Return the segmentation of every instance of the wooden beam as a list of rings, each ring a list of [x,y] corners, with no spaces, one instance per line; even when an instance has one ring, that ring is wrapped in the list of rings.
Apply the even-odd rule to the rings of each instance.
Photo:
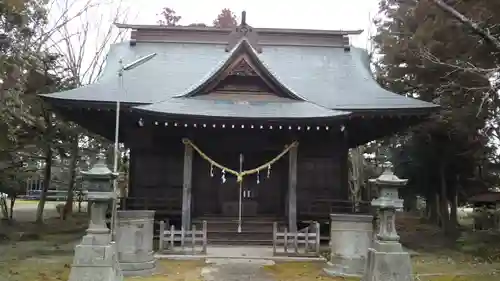
[[[182,207],[182,225],[185,230],[189,230],[191,223],[191,207],[192,185],[192,171],[193,153],[193,149],[191,145],[185,144],[184,158],[183,179]]]
[[[297,201],[296,198],[297,176],[297,146],[295,146],[290,149],[289,154],[289,175],[288,198],[288,220],[289,230],[293,233],[297,231],[297,210],[296,205]]]

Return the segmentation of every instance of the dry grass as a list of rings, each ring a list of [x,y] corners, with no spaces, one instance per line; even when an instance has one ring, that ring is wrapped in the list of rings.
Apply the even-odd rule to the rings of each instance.
[[[202,260],[185,261],[171,260],[159,260],[157,263],[157,271],[155,275],[147,277],[131,277],[125,278],[125,281],[197,281],[201,280],[201,270],[205,264]]]
[[[450,253],[444,254],[444,253],[440,255],[434,254],[424,254],[416,256],[412,258],[413,268],[415,274],[447,274],[451,273],[464,275],[467,274],[487,274],[500,272],[500,263],[490,263],[480,262],[470,258],[469,256],[458,253]]]
[[[28,280],[35,281],[51,281],[68,280],[71,261],[72,257],[65,256],[67,257],[55,257],[45,258],[37,257],[20,260],[13,259],[9,261],[0,262],[0,280],[19,281],[24,281]]]
[[[457,256],[452,259],[444,256],[424,255],[412,258],[414,272],[416,281],[493,281],[500,280],[500,264],[491,264],[475,262],[467,259],[467,256]],[[359,281],[359,278],[354,278],[330,277],[323,273],[324,264],[320,262],[313,263],[309,262],[283,262],[270,266],[266,266],[265,269],[270,275],[278,281],[310,281],[314,280],[347,281]]]
[[[440,276],[417,276],[414,281],[495,281],[499,280],[499,276],[497,275],[467,275],[469,276],[461,275],[444,275]]]
[[[0,243],[0,280],[19,281],[31,280],[34,281],[46,281],[67,280],[73,256],[73,252],[74,246],[82,235],[88,220],[85,215],[78,215],[67,221],[62,221],[58,219],[47,219],[44,225],[39,225],[27,222],[19,223],[14,222],[8,224],[4,222],[0,228],[0,234],[5,240]]]
[[[49,235],[72,234],[77,234],[82,235],[87,227],[89,219],[87,213],[75,213],[67,220],[62,220],[58,218],[51,218],[45,219],[44,224],[39,224],[32,222],[18,222],[14,221],[12,222],[0,221],[0,237],[3,237],[4,241],[0,241],[0,243],[10,243],[19,241],[40,240],[45,236]]]
[[[281,263],[277,263],[273,265],[267,266],[264,267],[264,270],[272,276],[275,280],[280,281],[302,281],[319,280],[352,281],[358,281],[358,278],[332,278],[323,273],[324,263],[320,262],[283,262]]]
[[[39,225],[29,222],[5,224],[0,227],[0,233],[4,239],[0,246],[0,280],[19,281],[51,281],[68,280],[69,274],[74,252],[74,247],[81,238],[88,223],[88,218],[86,214],[76,214],[72,219],[65,221],[55,218],[46,220],[44,225]],[[201,280],[201,269],[204,265],[204,261],[188,261],[160,260],[157,264],[157,273],[150,277],[128,277],[124,280],[131,281],[196,281]]]

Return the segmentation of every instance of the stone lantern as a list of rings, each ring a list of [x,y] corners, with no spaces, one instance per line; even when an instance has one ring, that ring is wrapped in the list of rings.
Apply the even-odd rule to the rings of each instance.
[[[88,202],[90,210],[90,220],[86,235],[82,239],[81,243],[75,247],[75,254],[69,278],[70,281],[86,281],[90,280],[109,281],[123,281],[123,276],[118,261],[115,243],[111,241],[110,230],[106,224],[106,211],[111,201],[116,195],[112,188],[114,179],[117,177],[107,166],[103,154],[97,155],[97,162],[88,172],[82,172],[82,179],[88,182]]]
[[[369,180],[379,188],[379,197],[371,201],[371,204],[378,209],[379,219],[379,223],[378,232],[372,246],[368,251],[368,256],[365,268],[365,273],[362,280],[367,281],[389,280],[402,281],[408,281],[413,280],[412,275],[412,268],[409,253],[405,252],[399,242],[399,237],[396,231],[395,224],[395,220],[396,210],[403,208],[403,200],[399,198],[398,189],[404,187],[407,183],[407,179],[400,179],[393,173],[393,164],[387,161],[384,165],[384,172],[376,179]]]
[[[399,179],[393,172],[393,167],[391,162],[384,162],[384,171],[378,178],[369,180],[369,181],[377,186],[379,190],[379,197],[372,200],[371,205],[379,210],[379,223],[378,232],[376,238],[381,241],[399,241],[399,237],[396,232],[395,225],[395,214],[396,210],[403,208],[403,200],[399,198],[398,189],[404,187],[407,183],[408,179]]]

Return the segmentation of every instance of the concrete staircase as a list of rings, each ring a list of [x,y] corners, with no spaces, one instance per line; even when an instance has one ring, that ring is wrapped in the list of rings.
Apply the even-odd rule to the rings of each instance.
[[[273,239],[273,223],[278,221],[278,224],[282,224],[282,219],[270,217],[246,217],[242,219],[241,232],[238,233],[238,217],[200,217],[193,220],[194,224],[201,226],[203,220],[207,221],[207,235],[208,243],[212,245],[272,245]]]

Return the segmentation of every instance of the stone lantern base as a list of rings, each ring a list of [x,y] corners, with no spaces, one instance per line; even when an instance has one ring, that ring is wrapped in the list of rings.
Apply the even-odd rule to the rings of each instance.
[[[103,245],[95,245],[96,240],[94,236],[88,235],[83,238],[81,243],[75,247],[75,253],[69,279],[69,281],[123,281],[123,276],[121,271],[116,253],[116,248],[115,243],[111,242]]]
[[[400,243],[392,241],[388,242],[374,241],[373,247],[368,250],[367,262],[364,275],[362,281],[383,281],[387,280],[402,281],[413,281],[411,260],[409,253],[404,251]]]

